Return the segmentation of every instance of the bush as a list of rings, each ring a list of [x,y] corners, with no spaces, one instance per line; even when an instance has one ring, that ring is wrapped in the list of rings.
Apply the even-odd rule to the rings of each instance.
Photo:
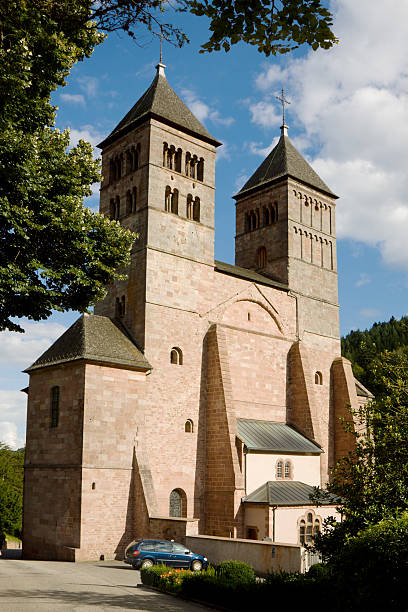
[[[150,568],[141,569],[141,575],[142,583],[147,585],[156,587],[163,591],[176,593],[180,592],[182,583],[185,577],[192,574],[191,570],[177,569],[170,568],[164,565],[157,565]]]
[[[254,583],[256,579],[255,573],[252,567],[246,563],[233,560],[229,560],[223,562],[216,567],[216,573],[223,581],[245,584]]]

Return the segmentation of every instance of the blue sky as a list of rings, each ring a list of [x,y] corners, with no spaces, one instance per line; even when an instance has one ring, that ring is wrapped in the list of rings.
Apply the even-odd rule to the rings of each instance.
[[[341,41],[333,50],[313,52],[306,48],[277,58],[266,58],[244,44],[237,45],[228,53],[199,54],[199,47],[208,37],[208,25],[205,19],[182,14],[176,18],[193,42],[181,49],[165,44],[166,75],[172,87],[214,136],[225,144],[218,150],[216,172],[216,259],[234,263],[234,203],[231,199],[275,144],[281,123],[281,106],[275,97],[283,86],[291,103],[287,111],[290,138],[331,189],[340,196],[337,205],[338,264],[341,333],[369,327],[374,322],[407,314],[408,270],[408,192],[407,153],[408,131],[408,39],[406,35],[408,4],[399,0],[388,0],[386,5],[378,0],[338,0],[331,3],[335,18],[335,32]],[[140,45],[135,44],[126,36],[113,34],[96,49],[92,57],[74,67],[66,87],[56,91],[53,100],[58,105],[57,128],[70,127],[72,144],[82,137],[96,144],[108,134],[151,83],[159,56],[159,41],[140,28]],[[1,332],[0,417],[0,439],[15,447],[23,446],[25,431],[25,395],[18,390],[28,385],[28,376],[20,373],[76,319],[76,313],[56,314],[48,322],[25,323],[26,335]],[[86,204],[97,211],[99,190],[95,185],[95,193]]]

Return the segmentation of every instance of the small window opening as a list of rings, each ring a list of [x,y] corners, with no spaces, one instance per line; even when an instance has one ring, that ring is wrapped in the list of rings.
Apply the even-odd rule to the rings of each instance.
[[[267,261],[267,257],[266,248],[263,246],[258,249],[257,254],[257,260],[258,268],[264,268],[266,265]]]
[[[251,321],[251,315],[248,311],[247,316],[247,320],[250,321]]]
[[[177,189],[174,189],[172,194],[171,197],[171,212],[175,214],[178,214],[178,197],[179,193]]]
[[[92,485],[92,490],[95,490],[96,486],[95,482],[93,482]]]
[[[199,222],[200,220],[200,201],[199,197],[196,197],[194,201],[193,208],[193,220]]]
[[[280,459],[277,463],[276,470],[276,475],[278,479],[284,478],[283,477],[283,463]]]
[[[291,477],[291,465],[289,461],[286,461],[284,467],[284,475],[285,479],[290,479]]]
[[[137,204],[137,188],[135,187],[133,187],[133,191],[132,206],[131,212],[136,212]]]
[[[170,360],[171,364],[178,365],[182,365],[183,363],[183,357],[181,349],[177,347],[173,347],[171,350],[170,356]]]
[[[316,371],[318,372],[315,372],[315,384],[320,385],[324,384],[323,383],[323,379],[322,374],[320,371]]]
[[[166,186],[165,191],[165,210],[169,212],[171,209],[171,190],[170,186]]]
[[[186,213],[187,219],[192,219],[193,217],[193,196],[190,194],[188,194],[187,197],[186,209]]]
[[[59,386],[54,386],[51,390],[51,428],[58,427],[59,419],[59,390],[60,392]]]
[[[193,421],[190,419],[188,419],[185,423],[185,433],[193,433]]]

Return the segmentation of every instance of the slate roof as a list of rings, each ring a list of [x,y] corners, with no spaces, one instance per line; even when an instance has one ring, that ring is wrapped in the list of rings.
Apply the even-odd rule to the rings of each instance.
[[[237,419],[237,425],[238,435],[244,442],[249,451],[258,451],[282,453],[311,454],[319,454],[323,452],[321,448],[290,426],[284,423],[280,423],[248,419]]]
[[[297,481],[268,481],[253,492],[243,498],[242,502],[258,504],[266,504],[272,506],[293,506],[308,505],[312,506],[317,505],[310,499],[310,495],[316,490],[313,486]],[[323,505],[337,505],[341,503],[341,499],[334,496],[330,496],[319,501]]]
[[[102,363],[122,365],[145,370],[152,368],[144,356],[123,329],[113,322],[110,318],[97,315],[83,315],[51,345],[25,372],[30,372],[44,367],[83,359]]]
[[[338,198],[317,174],[292,144],[288,136],[282,133],[282,134],[277,144],[235,197],[237,199],[244,195],[249,191],[281,178],[290,177],[300,181],[333,197]]]
[[[215,260],[215,270],[222,273],[252,281],[261,284],[286,290],[290,290],[289,289],[288,285],[282,283],[260,274],[254,271],[234,265],[219,261]]]
[[[102,148],[114,141],[116,138],[121,136],[140,123],[151,117],[158,118],[166,123],[179,128],[208,142],[218,147],[221,143],[213,138],[207,130],[172,89],[159,65],[157,68],[157,74],[150,86],[146,91],[114,129],[108,137],[97,146]]]
[[[356,392],[358,396],[366,397],[371,399],[375,396],[367,389],[356,379],[355,380]]]

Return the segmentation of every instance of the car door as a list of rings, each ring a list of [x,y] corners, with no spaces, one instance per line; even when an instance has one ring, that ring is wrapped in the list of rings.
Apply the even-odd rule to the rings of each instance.
[[[156,551],[156,564],[163,564],[173,566],[173,562],[172,547],[171,542],[161,541],[156,543],[155,549]]]
[[[186,546],[175,542],[173,542],[172,549],[172,563],[174,567],[185,568],[189,568],[191,561],[191,554]]]

